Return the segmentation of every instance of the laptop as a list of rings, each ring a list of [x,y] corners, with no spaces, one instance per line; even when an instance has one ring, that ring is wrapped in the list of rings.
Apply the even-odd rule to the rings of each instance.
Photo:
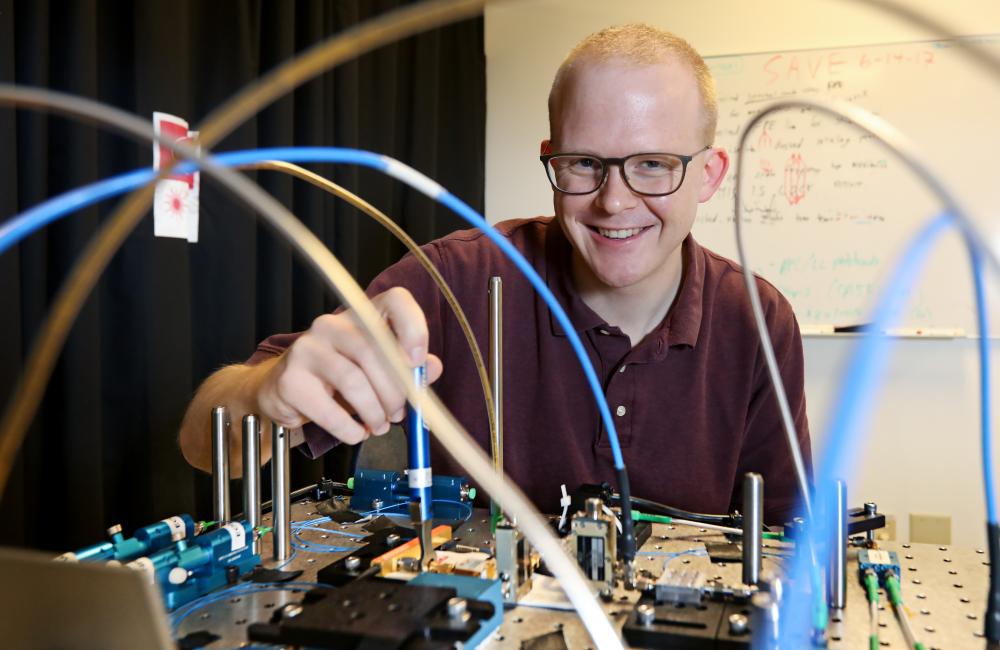
[[[159,592],[144,574],[127,568],[103,564],[53,561],[51,555],[23,549],[0,548],[0,645],[5,648],[40,650],[58,650],[83,648],[99,650],[137,649],[172,650],[176,647],[171,639],[167,617]]]

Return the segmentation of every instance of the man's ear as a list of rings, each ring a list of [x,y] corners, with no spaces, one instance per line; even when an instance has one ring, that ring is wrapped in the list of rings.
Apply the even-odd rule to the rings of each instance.
[[[551,142],[548,138],[541,141],[540,148],[540,155],[549,155],[552,151]]]
[[[700,203],[708,201],[714,194],[722,182],[729,167],[729,158],[727,152],[722,148],[712,148],[706,154],[706,160],[702,168],[702,182],[699,191],[698,199]]]

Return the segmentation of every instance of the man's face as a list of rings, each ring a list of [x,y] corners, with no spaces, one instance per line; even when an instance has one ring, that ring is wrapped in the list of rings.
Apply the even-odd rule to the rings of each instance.
[[[596,192],[585,195],[569,195],[554,191],[555,214],[577,254],[573,269],[578,280],[595,289],[658,286],[677,277],[681,267],[680,244],[692,228],[698,203],[711,197],[725,173],[727,158],[720,149],[701,152],[690,162],[681,189],[667,196],[654,197],[635,194],[625,185],[619,165],[610,167],[605,184]],[[583,62],[566,82],[553,120],[552,153],[585,153],[603,157],[622,157],[637,153],[691,154],[712,143],[704,141],[700,97],[694,75],[686,65],[673,61],[644,66],[616,60],[600,62]]]

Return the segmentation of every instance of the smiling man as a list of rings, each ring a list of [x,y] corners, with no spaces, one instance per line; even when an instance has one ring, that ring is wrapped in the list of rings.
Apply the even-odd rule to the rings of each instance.
[[[542,163],[553,189],[555,217],[506,221],[496,225],[537,269],[567,311],[590,354],[615,417],[634,495],[695,511],[721,513],[740,507],[741,476],[750,470],[764,475],[766,520],[779,523],[793,511],[798,498],[793,466],[738,265],[700,246],[690,234],[699,205],[715,194],[729,166],[727,152],[713,146],[717,109],[712,78],[702,58],[681,38],[643,24],[605,29],[581,41],[558,70],[549,98],[550,138],[542,142]],[[487,283],[494,274],[504,278],[505,470],[543,510],[556,511],[561,485],[615,481],[610,447],[593,398],[562,329],[519,272],[479,231],[457,232],[424,247],[464,306],[482,347],[488,339]],[[191,463],[206,470],[210,464],[209,411],[216,404],[228,404],[236,417],[251,410],[288,427],[304,427],[304,451],[317,456],[341,440],[352,443],[383,433],[403,418],[405,402],[348,313],[320,316],[305,333],[276,335],[263,342],[248,363],[225,368],[206,380],[189,409],[181,434],[182,449]],[[488,425],[477,376],[455,319],[418,263],[409,255],[380,275],[368,288],[414,364],[426,362],[438,395],[480,443],[488,449]],[[757,280],[805,458],[809,458],[800,333],[789,304],[771,284]],[[462,473],[439,448],[434,453],[435,473]]]

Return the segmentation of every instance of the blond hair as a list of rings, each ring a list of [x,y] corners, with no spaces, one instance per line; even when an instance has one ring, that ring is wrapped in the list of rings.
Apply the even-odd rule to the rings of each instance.
[[[550,92],[548,106],[549,110],[550,132],[554,135],[554,117],[558,112],[562,87],[572,71],[583,61],[604,61],[615,58],[621,58],[633,63],[645,65],[660,63],[672,57],[688,65],[695,77],[702,105],[703,133],[707,145],[714,141],[718,114],[718,110],[714,80],[704,60],[687,41],[667,31],[644,24],[627,24],[606,28],[587,37],[575,46],[557,70]]]

